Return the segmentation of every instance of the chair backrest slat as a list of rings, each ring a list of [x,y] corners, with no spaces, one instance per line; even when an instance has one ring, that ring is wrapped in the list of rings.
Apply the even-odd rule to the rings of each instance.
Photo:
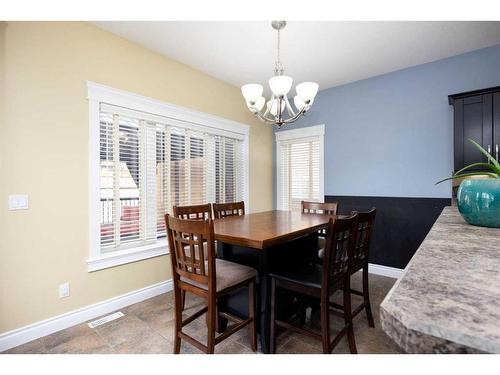
[[[367,212],[358,212],[358,219],[356,231],[356,239],[354,247],[353,254],[351,258],[351,264],[356,264],[361,262],[368,261],[369,257],[369,253],[372,233],[373,233],[374,223],[376,212],[376,207]]]
[[[330,219],[327,231],[325,251],[323,261],[323,283],[322,287],[327,294],[329,287],[347,275],[349,264],[349,260],[352,255],[354,246],[357,221],[357,212],[348,217],[342,218]]]
[[[339,204],[339,202],[327,202],[329,203],[316,202],[302,201],[302,213],[312,213],[332,215],[337,215]]]
[[[203,220],[212,218],[212,211],[211,204],[209,202],[208,204],[185,206],[173,206],[173,215],[177,218],[196,220]]]
[[[178,277],[185,277],[193,280],[199,283],[215,285],[215,248],[213,224],[213,219],[201,220],[193,220],[176,218],[167,214],[165,220],[169,245],[170,246],[172,266],[174,275]]]
[[[238,216],[245,215],[245,211],[244,200],[239,202],[221,203],[214,203],[213,205],[214,217],[217,219],[230,216]]]
[[[189,245],[190,259],[192,262],[194,267],[195,265],[196,267],[196,260],[197,258],[195,254],[195,248],[194,241],[195,243],[194,237],[192,233],[190,233],[189,232],[188,237],[190,240]],[[203,274],[200,268],[200,274],[204,275]]]

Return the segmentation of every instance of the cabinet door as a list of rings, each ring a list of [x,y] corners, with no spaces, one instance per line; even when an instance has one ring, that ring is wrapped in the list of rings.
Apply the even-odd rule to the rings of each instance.
[[[497,161],[500,161],[500,104],[500,92],[493,93],[493,151],[493,155]]]
[[[476,95],[456,100],[455,105],[455,171],[460,169],[469,164],[481,162],[486,162],[487,160],[468,139],[472,139],[481,145],[486,149],[492,149],[493,138],[492,119],[492,101],[493,99],[492,94]],[[479,170],[480,168],[474,168]]]

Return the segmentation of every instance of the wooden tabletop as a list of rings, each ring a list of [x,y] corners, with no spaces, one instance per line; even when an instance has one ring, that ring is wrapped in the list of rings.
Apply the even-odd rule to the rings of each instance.
[[[330,216],[318,214],[305,214],[300,212],[282,211],[273,210],[264,212],[248,214],[240,216],[233,216],[220,219],[214,220],[215,239],[225,243],[259,249],[263,249],[267,247],[283,243],[316,231],[325,227],[328,223]]]

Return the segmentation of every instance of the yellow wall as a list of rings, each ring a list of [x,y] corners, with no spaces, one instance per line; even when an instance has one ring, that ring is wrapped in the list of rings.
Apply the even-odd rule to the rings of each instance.
[[[88,255],[88,110],[85,80],[92,81],[251,125],[250,138],[250,205],[253,212],[272,208],[272,135],[270,127],[255,121],[244,106],[239,89],[86,23],[36,23],[8,22],[5,28],[0,25],[0,46],[5,43],[0,62],[5,72],[5,97],[1,103],[4,107],[0,137],[0,193],[0,333],[32,323],[170,278],[169,257],[163,256],[88,274],[85,261]],[[25,211],[6,211],[7,194],[28,193],[30,209]],[[70,281],[71,297],[58,299],[58,283]]]

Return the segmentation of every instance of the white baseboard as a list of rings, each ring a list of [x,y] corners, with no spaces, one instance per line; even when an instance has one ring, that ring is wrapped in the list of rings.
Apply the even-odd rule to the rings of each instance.
[[[369,273],[380,275],[393,278],[399,279],[403,273],[404,270],[402,269],[386,266],[375,264],[369,263]]]
[[[54,317],[26,326],[0,334],[0,352],[10,349],[36,339],[84,322],[147,299],[172,290],[173,286],[171,279],[155,284],[103,301]]]

